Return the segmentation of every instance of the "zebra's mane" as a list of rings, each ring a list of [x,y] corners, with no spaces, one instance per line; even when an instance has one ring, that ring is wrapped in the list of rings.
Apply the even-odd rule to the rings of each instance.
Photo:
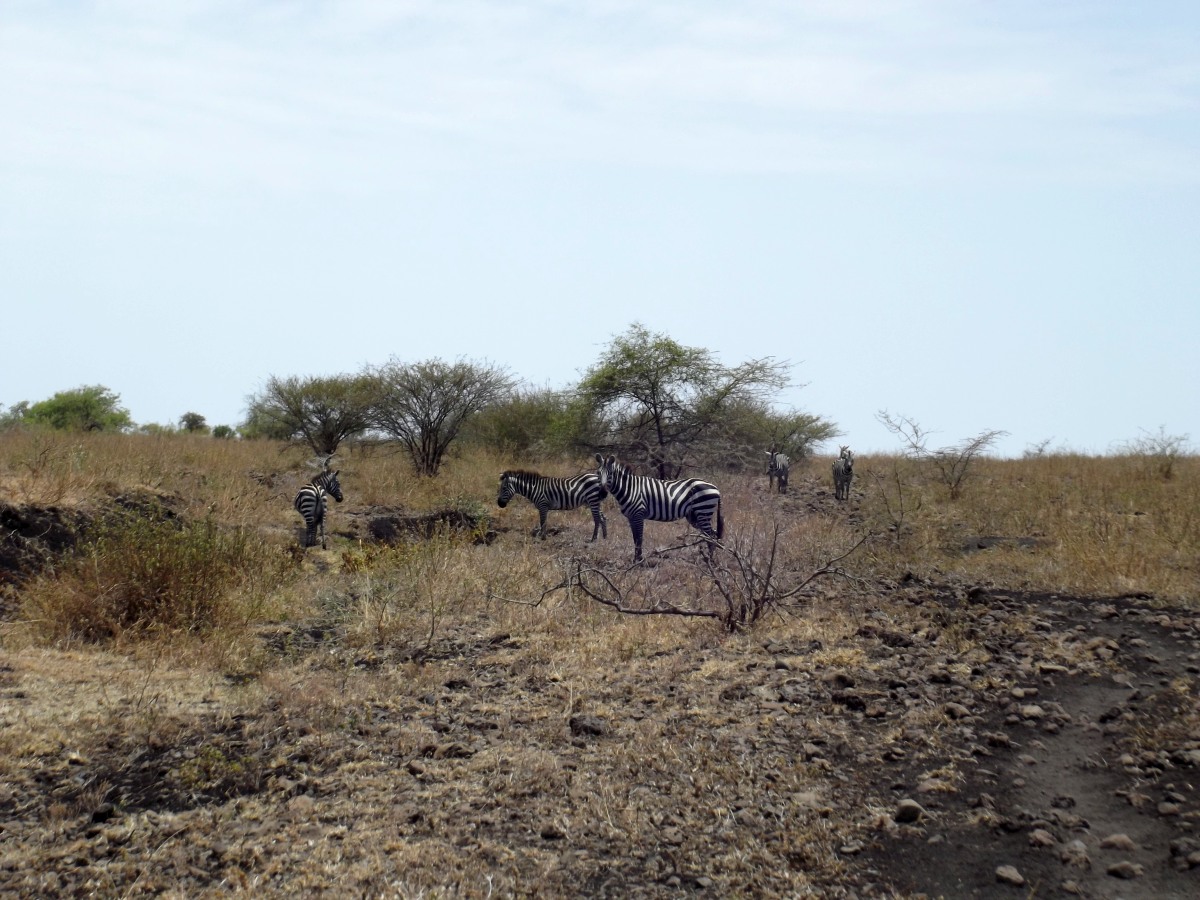
[[[507,470],[502,473],[502,477],[508,478],[515,477],[530,477],[539,478],[544,477],[539,473],[533,470],[519,469],[515,469],[511,470]]]

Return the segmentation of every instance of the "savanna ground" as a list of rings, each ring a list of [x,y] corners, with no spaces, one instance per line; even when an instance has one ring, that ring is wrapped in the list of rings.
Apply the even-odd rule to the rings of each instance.
[[[7,896],[485,896],[1190,897],[1200,895],[1200,468],[1196,458],[1054,456],[1016,461],[982,460],[956,500],[933,474],[899,458],[859,459],[851,501],[834,502],[827,459],[797,465],[786,496],[770,492],[762,473],[703,473],[722,488],[728,533],[711,569],[680,523],[647,525],[648,564],[632,570],[629,529],[610,499],[607,540],[591,544],[588,512],[551,513],[548,539],[530,538],[537,513],[523,499],[496,510],[497,473],[529,462],[471,450],[432,480],[411,478],[403,459],[378,450],[341,459],[345,503],[331,506],[329,549],[296,550],[301,525],[290,499],[311,473],[301,452],[266,443],[192,438],[40,435],[0,434],[0,892]],[[626,608],[762,617],[734,630],[715,617],[620,613]]]

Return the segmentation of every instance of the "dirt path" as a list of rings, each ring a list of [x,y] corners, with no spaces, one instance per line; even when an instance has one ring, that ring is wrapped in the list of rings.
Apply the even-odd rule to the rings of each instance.
[[[1200,628],[1195,614],[1153,611],[1128,601],[1100,603],[1044,597],[1015,597],[990,603],[1035,604],[1039,627],[1066,647],[1078,647],[1095,660],[1085,667],[1029,666],[1010,654],[1007,666],[1016,670],[1015,689],[986,699],[962,719],[982,742],[967,745],[973,760],[961,768],[965,779],[953,795],[941,795],[930,804],[929,821],[882,838],[866,856],[884,881],[902,890],[946,897],[1077,896],[1104,898],[1186,898],[1200,896],[1200,707],[1196,691],[1200,660]]]

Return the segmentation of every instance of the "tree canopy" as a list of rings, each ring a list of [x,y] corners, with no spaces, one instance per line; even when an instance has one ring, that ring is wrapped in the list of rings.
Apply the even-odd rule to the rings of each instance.
[[[30,424],[38,424],[61,430],[80,431],[125,431],[131,429],[134,424],[128,411],[120,405],[120,396],[108,388],[101,385],[92,385],[56,393],[51,398],[23,407],[22,422]]]
[[[340,375],[328,377],[271,377],[261,393],[249,398],[247,418],[241,429],[245,437],[262,437],[305,442],[318,456],[332,455],[343,440],[362,433],[369,427],[371,403],[373,399],[372,380],[362,375]]]
[[[430,476],[437,474],[447,450],[468,418],[507,395],[513,386],[513,380],[504,369],[490,364],[461,361],[451,363],[436,358],[422,362],[406,364],[393,360],[372,372],[374,400],[371,406],[371,424],[385,435],[401,443],[407,450],[418,474]]]
[[[751,409],[760,417],[769,413],[771,399],[790,383],[789,365],[769,358],[754,359],[732,367],[721,365],[711,350],[683,346],[666,335],[653,333],[638,323],[614,338],[596,365],[587,371],[577,390],[578,421],[591,431],[596,449],[612,449],[632,461],[651,467],[660,478],[673,478],[705,458],[710,465],[719,443],[728,449],[729,431],[740,415]],[[792,432],[832,431],[833,426],[811,416],[784,430]],[[757,433],[765,431],[761,421]]]

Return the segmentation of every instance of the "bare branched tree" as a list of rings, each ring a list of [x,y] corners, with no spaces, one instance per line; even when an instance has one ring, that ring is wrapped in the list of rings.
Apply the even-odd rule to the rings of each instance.
[[[436,476],[450,444],[456,439],[466,420],[511,391],[513,380],[506,369],[490,364],[461,361],[452,363],[437,359],[407,365],[394,360],[370,373],[369,377],[374,381],[374,401],[371,406],[371,422],[380,432],[397,441],[408,451],[418,475]]]
[[[947,487],[951,500],[960,498],[974,460],[1009,432],[1001,430],[986,430],[973,437],[965,439],[955,444],[935,449],[929,449],[928,444],[930,433],[909,417],[882,410],[876,414],[877,420],[906,444],[906,455],[927,464],[937,474],[939,480]]]
[[[1119,452],[1148,460],[1153,471],[1164,480],[1169,480],[1173,477],[1176,463],[1181,456],[1186,456],[1190,451],[1189,434],[1176,435],[1167,433],[1165,426],[1161,425],[1157,433],[1152,433],[1143,429],[1140,437],[1120,445]]]
[[[804,593],[816,580],[830,576],[854,579],[841,564],[873,537],[866,533],[850,548],[840,551],[801,577],[779,572],[781,527],[776,523],[765,543],[752,534],[743,542],[719,543],[716,555],[705,552],[682,554],[678,551],[706,550],[710,542],[694,538],[650,555],[660,558],[671,557],[685,566],[691,566],[698,579],[693,602],[682,602],[676,570],[669,591],[656,584],[653,566],[603,567],[590,560],[573,558],[563,579],[547,587],[535,601],[508,601],[536,605],[557,592],[576,592],[619,613],[638,616],[669,616],[717,619],[730,633],[751,628],[773,611],[780,611],[787,602]]]

